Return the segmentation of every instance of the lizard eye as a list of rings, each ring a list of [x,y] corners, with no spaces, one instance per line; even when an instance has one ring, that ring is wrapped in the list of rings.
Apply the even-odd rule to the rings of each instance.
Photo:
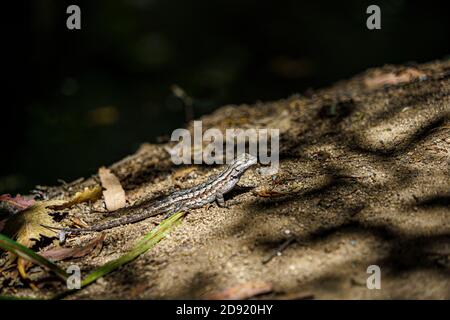
[[[233,168],[232,174],[235,178],[236,177],[240,175],[240,171],[239,170],[235,168],[234,170]]]

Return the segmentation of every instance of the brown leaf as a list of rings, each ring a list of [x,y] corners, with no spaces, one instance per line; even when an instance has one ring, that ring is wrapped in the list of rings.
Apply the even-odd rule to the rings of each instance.
[[[62,227],[49,215],[53,210],[57,210],[67,208],[73,205],[90,200],[98,199],[101,195],[101,187],[97,186],[91,189],[87,188],[80,192],[76,193],[73,197],[68,200],[59,200],[37,201],[32,205],[25,209],[15,214],[7,220],[3,228],[2,232],[8,236],[17,240],[17,242],[27,247],[31,247],[44,236],[51,238],[56,236],[57,232],[46,227]],[[27,278],[26,270],[30,263],[22,258],[19,258],[17,265],[19,273],[23,278]],[[13,254],[8,253],[9,257],[7,259],[9,265],[17,258]]]
[[[176,171],[173,175],[173,179],[177,180],[178,179],[185,177],[192,172],[196,170],[196,168],[194,167],[186,167],[188,168],[183,168],[179,170]]]
[[[76,193],[73,197],[68,200],[59,200],[37,201],[26,209],[10,217],[6,222],[3,231],[6,235],[17,240],[17,242],[25,246],[30,247],[43,236],[50,237],[55,237],[57,232],[43,226],[56,227],[62,227],[48,214],[55,210],[64,209],[76,204],[97,198],[101,195],[101,186],[97,186],[91,189],[86,188],[84,191]]]
[[[252,297],[273,291],[273,287],[270,283],[264,282],[248,282],[232,287],[228,288],[219,292],[208,295],[205,299],[218,300],[239,300],[252,298]]]
[[[4,208],[7,211],[12,213],[16,213],[19,211],[23,210],[32,205],[36,202],[33,198],[24,197],[19,194],[14,197],[13,197],[9,194],[2,194],[4,195],[0,195],[0,208]]]
[[[255,190],[254,194],[260,197],[271,198],[277,197],[281,197],[287,195],[286,193],[273,190],[263,189],[262,190],[256,191]]]
[[[55,237],[55,232],[43,226],[44,225],[52,227],[61,227],[49,214],[50,211],[48,207],[61,202],[60,200],[53,200],[51,201],[46,201],[38,202],[24,210],[17,213],[7,220],[2,231],[4,233],[8,236],[17,240],[17,242],[27,247],[32,247],[35,243],[35,242],[40,240],[42,236],[51,237]],[[23,258],[19,257],[17,265],[20,276],[25,279],[27,278],[26,269],[31,263]],[[15,261],[16,256],[8,252],[7,260],[9,264]]]
[[[100,251],[104,241],[105,235],[101,234],[100,236],[85,244],[87,245],[70,248],[66,248],[60,247],[48,250],[40,253],[44,257],[51,260],[56,261],[62,260],[70,258],[79,258],[87,255],[94,251]]]
[[[27,247],[30,247],[43,236],[54,237],[56,232],[42,226],[43,225],[54,227],[60,227],[49,214],[51,211],[48,207],[59,204],[63,201],[59,200],[51,200],[49,201],[38,201],[34,204],[26,209],[14,215],[6,221],[3,232],[8,236],[17,240],[17,242]]]
[[[379,72],[376,73],[371,77],[366,78],[364,81],[365,86],[372,89],[380,87],[386,85],[392,85],[409,82],[418,78],[422,78],[426,77],[426,74],[416,69],[412,68],[407,69],[397,73],[389,72],[385,73]]]
[[[85,222],[79,218],[75,217],[73,217],[72,219],[71,217],[71,221],[74,225],[84,228],[86,228],[90,226]]]
[[[101,167],[98,172],[102,185],[104,189],[103,194],[105,201],[106,207],[108,211],[114,211],[123,207],[126,205],[126,199],[125,192],[122,187],[119,180],[108,168]]]
[[[76,193],[73,197],[66,201],[60,201],[56,204],[52,205],[49,206],[49,208],[57,210],[65,209],[77,204],[89,201],[94,201],[100,198],[102,193],[102,189],[101,186],[97,185],[92,188],[86,188],[82,191]]]

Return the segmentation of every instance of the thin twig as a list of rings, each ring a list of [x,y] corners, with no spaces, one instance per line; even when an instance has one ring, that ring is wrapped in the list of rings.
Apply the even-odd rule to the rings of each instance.
[[[277,256],[281,255],[282,251],[286,249],[296,238],[295,236],[291,236],[282,243],[277,249],[267,256],[262,260],[262,263],[265,264],[272,260],[275,256]]]

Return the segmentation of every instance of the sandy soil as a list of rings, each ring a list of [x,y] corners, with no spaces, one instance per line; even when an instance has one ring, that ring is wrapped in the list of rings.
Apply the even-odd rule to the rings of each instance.
[[[450,61],[414,66],[387,67],[372,70],[326,89],[307,93],[276,102],[224,107],[203,118],[203,128],[237,128],[263,127],[280,128],[280,170],[276,176],[261,176],[256,168],[248,171],[241,180],[241,186],[252,186],[232,193],[227,198],[230,208],[220,208],[214,205],[191,211],[177,228],[154,248],[132,262],[68,298],[73,299],[154,299],[205,298],[224,289],[248,283],[264,282],[273,286],[273,292],[265,294],[260,298],[286,298],[311,294],[316,299],[450,299],[450,209],[450,133]],[[195,170],[190,172],[171,164],[161,145],[143,145],[138,152],[111,167],[124,185],[130,203],[164,193],[176,186],[187,187],[204,181],[206,177],[219,171],[220,167],[195,166]],[[77,263],[86,272],[126,252],[134,242],[158,223],[162,218],[157,217],[108,231],[103,249],[99,255],[62,263]],[[381,290],[369,290],[366,286],[368,265],[378,265],[381,269]],[[81,205],[68,213],[89,223],[102,219],[98,214],[89,214],[89,205]],[[293,241],[283,252],[266,263],[262,261],[291,236]],[[96,235],[83,235],[69,240],[69,246],[85,242]],[[376,81],[385,73],[398,75],[394,80],[384,85]],[[91,178],[63,192],[70,194],[95,181]],[[412,69],[421,76],[404,77]],[[37,294],[22,288],[18,293]],[[93,208],[101,208],[102,202],[98,201]],[[57,195],[62,189],[58,187],[52,190]]]

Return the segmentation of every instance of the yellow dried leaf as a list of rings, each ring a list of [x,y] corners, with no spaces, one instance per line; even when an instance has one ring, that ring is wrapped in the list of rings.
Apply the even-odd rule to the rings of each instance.
[[[16,239],[17,242],[27,247],[31,247],[36,241],[40,240],[41,236],[54,237],[56,232],[42,226],[43,225],[54,227],[60,227],[60,225],[56,222],[53,219],[49,214],[52,210],[48,207],[59,205],[64,202],[61,200],[52,200],[50,201],[46,201],[38,202],[26,209],[12,216],[6,223],[3,232],[8,236]]]
[[[76,193],[71,199],[67,201],[63,201],[59,204],[48,206],[52,209],[59,210],[71,207],[73,205],[89,201],[93,201],[97,200],[102,197],[101,196],[102,194],[102,190],[101,186],[97,185],[92,188],[86,188],[82,191]]]
[[[8,219],[4,227],[3,232],[10,237],[16,239],[17,242],[27,247],[31,247],[35,242],[41,239],[41,236],[51,237],[55,237],[56,232],[45,227],[43,225],[51,227],[62,227],[48,214],[56,210],[64,209],[79,203],[85,202],[89,200],[97,200],[101,195],[101,186],[97,186],[91,189],[87,188],[83,191],[76,193],[73,197],[68,200],[60,200],[38,201],[26,209],[14,215]]]
[[[274,190],[262,189],[264,190],[255,191],[254,194],[260,197],[268,198],[281,197],[287,195],[287,193],[281,192]]]
[[[196,170],[196,168],[194,167],[186,167],[188,168],[183,168],[179,170],[176,171],[173,175],[173,179],[175,179],[176,180],[186,176],[192,172]]]
[[[397,73],[390,72],[384,73],[380,71],[377,72],[371,77],[364,79],[364,83],[367,87],[372,89],[380,87],[386,85],[392,85],[409,82],[418,79],[422,79],[426,77],[426,74],[419,70],[413,68],[409,68]]]
[[[54,220],[50,214],[53,210],[58,210],[67,208],[79,203],[85,202],[90,200],[94,201],[101,197],[102,188],[98,185],[93,188],[89,188],[77,193],[68,200],[59,200],[39,201],[30,206],[26,209],[17,213],[7,220],[2,232],[8,236],[15,239],[19,243],[27,247],[31,247],[44,236],[51,238],[56,236],[57,232],[43,226],[54,227],[61,227],[61,225]],[[27,278],[26,270],[30,263],[19,257],[17,265],[19,273],[23,278]],[[7,260],[8,264],[12,263],[15,259],[14,255],[10,255]]]

